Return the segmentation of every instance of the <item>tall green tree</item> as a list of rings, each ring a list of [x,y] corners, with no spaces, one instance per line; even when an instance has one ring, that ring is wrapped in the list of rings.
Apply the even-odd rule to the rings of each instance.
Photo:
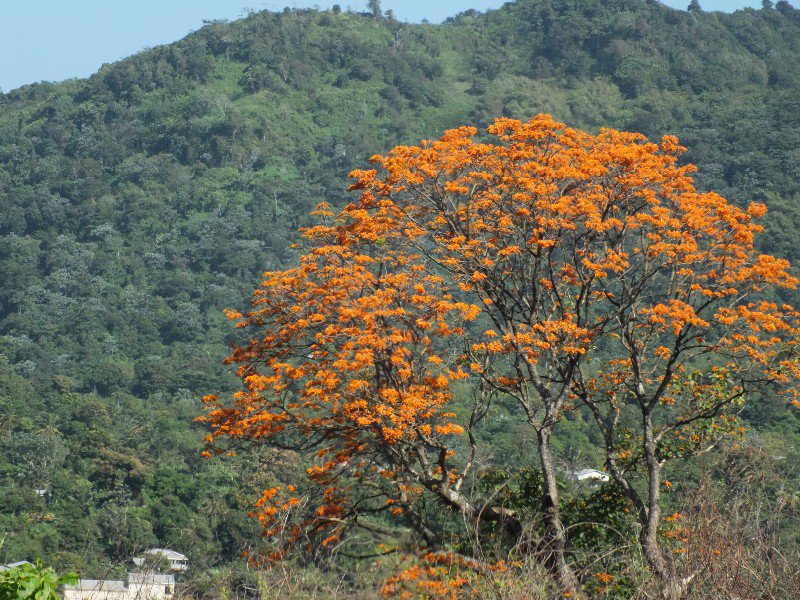
[[[382,16],[381,1],[379,0],[368,0],[367,6],[370,11],[375,18],[379,18]]]

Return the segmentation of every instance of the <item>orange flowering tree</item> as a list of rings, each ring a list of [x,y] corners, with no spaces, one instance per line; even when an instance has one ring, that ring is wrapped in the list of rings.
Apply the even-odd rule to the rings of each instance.
[[[672,561],[659,542],[662,473],[665,462],[709,447],[738,427],[731,412],[754,391],[768,389],[773,394],[788,393],[791,403],[798,371],[797,352],[798,314],[791,306],[775,304],[764,294],[768,289],[797,287],[787,261],[757,253],[753,242],[766,207],[758,203],[740,210],[715,193],[698,193],[691,179],[694,167],[677,163],[683,149],[671,136],[654,145],[641,135],[608,130],[590,136],[541,115],[529,123],[500,118],[487,131],[496,138],[493,144],[474,140],[475,129],[463,128],[446,133],[442,139],[416,147],[397,147],[387,156],[372,159],[383,171],[360,171],[357,187],[391,200],[427,235],[423,248],[490,320],[492,327],[469,341],[470,368],[490,387],[516,400],[536,433],[545,486],[543,511],[546,516],[560,583],[569,590],[570,572],[563,555],[567,540],[559,519],[557,489],[549,438],[565,407],[578,402],[589,408],[605,440],[608,470],[635,507],[640,520],[642,548],[667,597],[681,597],[687,582],[678,578]]]
[[[769,301],[767,290],[796,286],[786,261],[759,254],[753,245],[763,205],[738,209],[716,194],[695,191],[691,167],[678,165],[682,148],[669,136],[656,145],[640,135],[607,130],[591,136],[541,115],[528,123],[499,118],[482,141],[467,127],[446,132],[441,139],[372,158],[377,168],[352,173],[360,199],[337,214],[322,206],[319,215],[326,222],[305,232],[310,248],[296,269],[266,274],[247,314],[230,314],[252,336],[249,343],[236,347],[229,361],[238,365],[244,388],[230,401],[207,396],[210,445],[222,452],[226,441],[244,439],[316,455],[302,486],[268,489],[256,510],[278,557],[287,544],[317,550],[345,545],[352,531],[368,531],[370,543],[401,537],[380,514],[400,519],[415,535],[407,547],[444,548],[445,533],[430,517],[430,505],[449,507],[467,523],[495,521],[518,542],[516,551],[540,555],[565,596],[580,597],[580,585],[569,557],[569,536],[562,523],[551,434],[566,410],[581,406],[592,415],[605,443],[607,470],[636,510],[642,548],[664,598],[680,598],[687,587],[662,539],[661,493],[665,461],[710,448],[719,438],[737,431],[736,407],[757,390],[791,394],[798,371],[795,349],[799,317],[792,307]],[[481,452],[475,432],[497,397],[513,401],[537,443],[531,454],[543,473],[543,538],[524,543],[521,515],[465,491]],[[474,391],[465,411],[453,412],[454,382]]]

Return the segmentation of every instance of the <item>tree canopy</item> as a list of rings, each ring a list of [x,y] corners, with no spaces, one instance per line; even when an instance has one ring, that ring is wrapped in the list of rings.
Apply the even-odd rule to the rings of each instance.
[[[770,289],[798,286],[787,261],[758,252],[754,244],[766,208],[756,202],[741,210],[714,192],[698,193],[692,182],[695,166],[678,164],[683,150],[673,136],[651,144],[644,136],[604,129],[594,136],[540,115],[528,123],[499,118],[478,141],[475,128],[461,127],[420,146],[401,146],[371,160],[381,169],[352,171],[360,198],[337,214],[322,204],[316,214],[328,221],[303,232],[310,246],[297,268],[267,273],[247,312],[228,314],[251,338],[230,355],[245,386],[230,403],[209,395],[210,445],[247,440],[292,452],[316,452],[304,480],[266,490],[255,510],[267,536],[278,541],[269,558],[281,558],[288,548],[307,544],[312,553],[349,546],[351,533],[366,529],[376,545],[400,534],[390,526],[399,521],[416,532],[417,539],[394,550],[454,551],[469,564],[481,556],[448,538],[453,529],[431,518],[429,505],[438,503],[470,528],[497,521],[512,540],[506,563],[517,553],[538,555],[566,595],[580,596],[580,584],[566,553],[570,538],[563,524],[551,438],[553,429],[576,404],[591,412],[606,447],[605,466],[639,519],[641,548],[658,580],[661,598],[683,598],[687,583],[661,539],[663,467],[673,457],[685,458],[737,431],[736,410],[748,397],[765,390],[797,406],[799,312],[769,299]],[[523,516],[474,492],[487,452],[475,434],[503,400],[518,405],[517,418],[536,433],[527,460],[543,474],[540,503],[545,528],[538,540]],[[458,414],[455,389],[470,407]]]

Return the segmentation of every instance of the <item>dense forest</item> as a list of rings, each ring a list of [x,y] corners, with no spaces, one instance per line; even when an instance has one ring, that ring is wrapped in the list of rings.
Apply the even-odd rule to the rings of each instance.
[[[211,22],[184,39],[103,67],[89,79],[29,85],[0,95],[0,487],[0,563],[39,558],[58,569],[96,577],[124,571],[127,560],[146,547],[170,547],[188,555],[193,568],[187,578],[196,597],[219,597],[221,584],[242,594],[255,587],[241,551],[260,544],[257,524],[247,517],[248,505],[278,479],[263,448],[211,462],[201,457],[205,428],[196,422],[203,395],[234,390],[238,380],[222,361],[237,335],[222,310],[243,307],[264,271],[293,265],[301,251],[293,247],[314,206],[324,200],[339,208],[349,200],[347,173],[395,145],[438,137],[446,129],[469,123],[483,129],[497,116],[529,119],[541,112],[591,132],[603,127],[678,137],[703,189],[715,190],[739,206],[756,199],[769,207],[760,249],[800,263],[800,11],[783,1],[729,14],[669,9],[655,0],[517,0],[489,13],[463,12],[440,25],[403,23],[388,15],[310,10],[254,13],[236,22]],[[685,465],[674,475],[676,495],[695,492],[707,467],[730,484],[723,495],[740,507],[763,506],[753,524],[797,547],[800,481],[800,416],[761,404],[743,413],[749,430],[730,451]],[[604,466],[578,416],[563,423],[555,441],[573,468]],[[519,432],[499,416],[485,425],[499,462],[521,464]]]

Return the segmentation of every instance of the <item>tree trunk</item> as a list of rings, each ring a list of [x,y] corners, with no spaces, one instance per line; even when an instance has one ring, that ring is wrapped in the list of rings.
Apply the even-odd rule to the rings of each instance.
[[[542,505],[545,527],[545,539],[544,544],[545,564],[555,579],[563,596],[573,598],[584,598],[576,575],[566,560],[566,534],[560,516],[560,508],[554,464],[550,446],[551,432],[549,428],[543,428],[537,431],[538,446],[544,482]]]
[[[658,539],[661,516],[660,496],[661,463],[658,459],[652,417],[649,411],[645,410],[642,415],[644,432],[643,447],[647,466],[648,478],[648,498],[646,514],[640,514],[642,527],[640,535],[640,542],[646,559],[659,583],[658,598],[662,600],[682,600],[686,595],[686,585],[676,573],[673,562],[661,546]]]

